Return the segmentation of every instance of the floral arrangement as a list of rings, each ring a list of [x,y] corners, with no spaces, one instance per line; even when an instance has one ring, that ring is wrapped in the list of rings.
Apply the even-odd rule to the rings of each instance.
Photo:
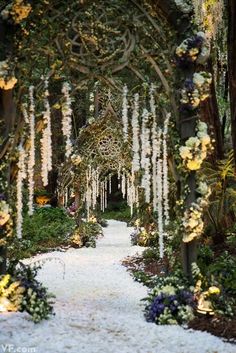
[[[145,316],[148,322],[154,322],[159,325],[164,324],[182,324],[186,323],[194,318],[194,309],[196,305],[196,302],[193,291],[192,289],[186,288],[186,284],[179,277],[172,276],[168,277],[160,278],[158,280],[157,286],[151,290],[148,297],[144,299],[147,303],[145,310]]]
[[[13,88],[17,82],[17,79],[13,76],[10,73],[10,69],[8,60],[4,60],[6,61],[0,61],[0,88],[4,90],[9,90]]]
[[[204,101],[209,97],[210,93],[210,86],[212,82],[212,76],[209,72],[201,71],[203,72],[194,73],[193,77],[185,80],[184,87],[181,91],[181,100],[180,100],[183,106],[183,108],[192,110],[197,108],[200,104],[200,103]]]
[[[2,10],[1,14],[2,18],[8,20],[8,19],[12,19],[15,24],[19,24],[20,23],[29,16],[30,11],[31,13],[32,8],[30,4],[26,1],[24,0],[15,0],[9,4]]]
[[[204,64],[209,56],[210,54],[210,50],[209,45],[204,32],[198,32],[195,36],[186,39],[176,48],[176,52],[177,62],[180,65],[187,65],[188,63],[192,63],[196,62],[199,64]]]
[[[192,171],[200,169],[203,162],[207,156],[207,152],[212,148],[211,139],[208,133],[207,125],[205,122],[199,121],[196,128],[196,137],[190,137],[185,143],[185,145],[180,147],[179,151],[184,165],[186,169]]]
[[[2,198],[2,200],[0,197],[0,246],[2,246],[6,245],[7,239],[8,238],[12,236],[12,226],[11,211],[10,207],[6,201]]]
[[[184,234],[183,238],[183,242],[187,243],[198,237],[202,234],[204,228],[203,213],[204,208],[207,206],[209,197],[211,192],[209,188],[205,182],[200,181],[197,191],[201,194],[201,195],[202,196],[197,198],[196,202],[193,202],[189,208],[185,210],[182,223]]]
[[[53,312],[53,306],[52,295],[48,293],[46,288],[39,282],[36,279],[37,272],[40,267],[31,268],[21,263],[9,265],[8,273],[0,277],[0,311],[27,311],[31,316],[33,321],[37,323],[44,319],[48,319]]]

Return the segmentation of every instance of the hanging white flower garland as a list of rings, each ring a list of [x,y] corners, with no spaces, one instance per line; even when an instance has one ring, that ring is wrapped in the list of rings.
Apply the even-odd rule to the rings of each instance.
[[[128,90],[126,85],[124,85],[123,90],[123,94],[122,111],[122,115],[123,131],[124,141],[126,142],[128,139],[128,103],[127,96]]]
[[[65,100],[62,109],[62,128],[63,136],[65,137],[66,145],[66,150],[65,155],[67,159],[72,155],[73,148],[72,143],[72,110],[71,106],[72,100],[71,102],[70,92],[71,88],[69,84],[69,83],[66,82],[63,84],[62,91]]]
[[[164,222],[166,226],[169,224],[169,190],[168,171],[168,155],[167,142],[168,128],[170,116],[170,114],[167,114],[164,122],[163,137],[163,193],[164,213]]]
[[[48,185],[48,174],[52,169],[52,147],[51,134],[52,136],[51,127],[51,115],[49,102],[48,97],[49,97],[48,84],[48,80],[46,77],[45,81],[45,85],[44,102],[45,110],[43,114],[44,128],[42,132],[42,137],[40,141],[41,143],[41,171],[42,181],[44,186]]]
[[[152,177],[152,193],[153,199],[152,197],[153,205],[153,210],[156,211],[157,201],[157,182],[156,178],[157,162],[157,152],[158,154],[157,147],[158,143],[157,142],[157,125],[156,112],[156,108],[154,96],[154,86],[152,83],[150,90],[150,108],[152,116],[153,121],[152,126]]]
[[[17,164],[18,168],[17,180],[16,182],[17,194],[16,207],[17,211],[16,220],[16,232],[17,238],[21,239],[22,238],[22,234],[23,214],[22,216],[23,210],[23,181],[26,177],[25,158],[26,154],[24,149],[22,145],[20,145],[18,149],[19,153],[19,159]]]
[[[159,246],[160,258],[163,258],[164,254],[164,230],[163,209],[163,180],[162,176],[163,166],[163,162],[161,153],[162,139],[162,131],[159,127],[158,131],[157,142],[157,174],[156,178],[157,184],[157,214],[158,228],[159,242]]]
[[[139,122],[139,95],[137,94],[135,94],[134,99],[134,106],[132,116],[132,148],[133,152],[132,167],[134,172],[136,172],[140,170],[140,150],[139,135],[140,131]]]
[[[34,210],[33,206],[34,196],[34,177],[35,155],[35,114],[34,93],[34,86],[30,86],[29,91],[29,98],[30,102],[29,109],[29,117],[30,139],[30,147],[28,159],[28,190],[29,194],[28,207],[28,213],[29,215],[33,215]]]
[[[151,177],[150,172],[151,174],[151,144],[150,137],[151,133],[150,129],[147,125],[149,120],[149,115],[148,110],[144,109],[142,117],[142,132],[141,139],[142,143],[141,158],[141,165],[144,170],[144,173],[142,179],[141,186],[144,188],[145,198],[146,203],[150,203],[151,197]]]

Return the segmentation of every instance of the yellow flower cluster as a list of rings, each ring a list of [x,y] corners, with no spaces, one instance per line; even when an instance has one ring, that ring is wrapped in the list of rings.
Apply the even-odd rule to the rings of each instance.
[[[15,0],[10,11],[10,13],[15,23],[18,24],[23,20],[28,17],[28,16],[32,9],[31,5],[28,3],[24,4],[24,0]]]
[[[184,166],[189,170],[191,170],[191,171],[200,169],[203,162],[207,156],[207,154],[208,150],[212,148],[211,141],[211,139],[207,132],[207,125],[205,122],[199,121],[198,125],[197,126],[197,136],[193,137],[191,137],[186,141],[184,146],[181,146],[179,150],[181,158],[183,159]]]
[[[15,311],[19,310],[21,305],[25,288],[21,286],[19,281],[11,282],[11,277],[8,273],[1,278],[0,283],[0,312],[9,311]]]
[[[9,65],[7,60],[0,62],[0,89],[7,90],[9,90],[13,88],[17,82],[17,79],[13,76],[9,77]]]

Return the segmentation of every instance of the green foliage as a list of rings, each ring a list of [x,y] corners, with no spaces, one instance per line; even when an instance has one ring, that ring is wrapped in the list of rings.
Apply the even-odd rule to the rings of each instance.
[[[236,260],[235,256],[230,254],[226,251],[221,255],[214,259],[211,249],[205,246],[200,252],[200,256],[198,260],[199,267],[197,266],[193,266],[193,277],[195,280],[195,282],[200,281],[201,291],[206,291],[212,286],[216,286],[219,290],[219,295],[211,295],[209,299],[215,312],[219,315],[232,317],[236,312]]]
[[[70,218],[62,208],[38,208],[32,216],[25,215],[23,225],[23,239],[21,240],[15,239],[13,243],[9,247],[9,257],[15,259],[20,259],[34,255],[40,252],[46,252],[59,246],[67,244],[68,237],[72,232],[75,226],[75,221],[71,217]]]
[[[226,235],[227,230],[232,224],[235,220],[236,216],[236,179],[234,171],[234,164],[233,151],[231,151],[228,156],[226,160],[218,162],[217,166],[207,163],[203,169],[203,173],[207,179],[212,192],[210,197],[210,201],[206,217],[207,217],[208,226],[207,233],[213,236],[213,238],[216,242],[224,240]]]
[[[108,220],[112,219],[120,221],[129,222],[131,219],[130,209],[125,202],[121,201],[123,202],[118,202],[115,204],[108,204],[108,207],[106,211],[102,214],[103,218]]]

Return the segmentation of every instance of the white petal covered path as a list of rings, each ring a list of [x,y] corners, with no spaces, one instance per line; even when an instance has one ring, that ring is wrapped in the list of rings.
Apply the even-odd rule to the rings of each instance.
[[[146,289],[141,284],[134,282],[132,278],[121,264],[121,260],[126,256],[134,254],[139,248],[130,246],[130,229],[122,222],[110,221],[108,226],[104,231],[105,237],[98,241],[97,248],[71,249],[64,253],[58,252],[40,256],[36,258],[53,257],[59,257],[65,264],[65,276],[63,280],[63,269],[59,262],[51,261],[46,263],[40,273],[40,278],[56,296],[55,316],[48,320],[36,325],[27,320],[27,314],[15,313],[8,313],[0,316],[0,352],[4,352],[6,345],[13,345],[9,348],[24,352],[49,353],[146,353],[236,353],[236,346],[224,343],[219,339],[209,334],[195,331],[189,331],[177,326],[159,326],[145,322],[143,315],[140,299],[146,296]]]

